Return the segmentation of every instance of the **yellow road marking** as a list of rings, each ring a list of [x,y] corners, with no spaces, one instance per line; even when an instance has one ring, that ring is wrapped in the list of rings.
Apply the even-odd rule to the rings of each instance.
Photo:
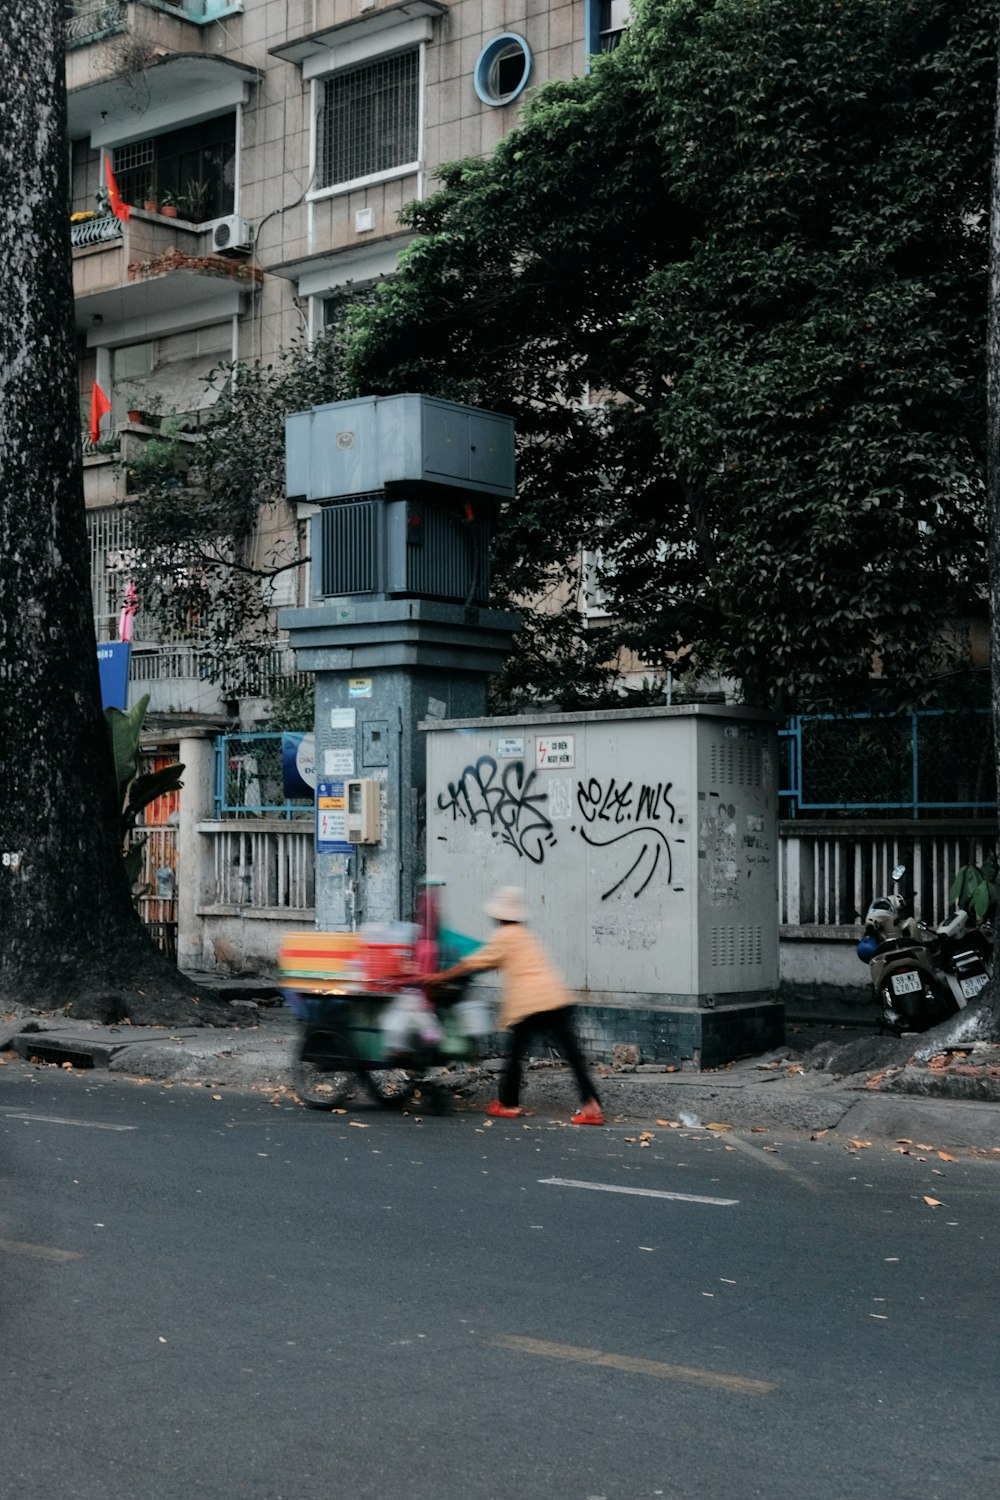
[[[750,1396],[762,1396],[774,1392],[779,1387],[773,1382],[692,1367],[627,1356],[521,1336],[508,1335],[489,1340],[495,1345],[530,1354],[578,1362],[601,1367],[704,1386]]]
[[[82,1258],[82,1252],[76,1252],[55,1247],[16,1241],[0,1238],[0,1252],[55,1262],[62,1262]]]

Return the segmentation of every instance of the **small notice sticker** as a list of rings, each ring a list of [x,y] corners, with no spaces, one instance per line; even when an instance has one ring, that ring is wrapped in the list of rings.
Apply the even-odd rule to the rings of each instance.
[[[557,768],[570,768],[575,766],[575,735],[564,735],[560,736],[540,736],[536,741],[536,751],[535,764],[537,769]]]

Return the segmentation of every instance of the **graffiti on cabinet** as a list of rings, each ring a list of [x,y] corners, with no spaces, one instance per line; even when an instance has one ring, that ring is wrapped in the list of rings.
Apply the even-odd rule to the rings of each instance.
[[[605,901],[624,887],[637,899],[646,889],[663,859],[665,883],[669,886],[673,877],[673,859],[670,839],[658,824],[663,821],[680,826],[675,807],[669,798],[672,782],[636,783],[629,781],[621,784],[615,776],[607,780],[591,777],[577,785],[577,806],[583,822],[579,830],[582,838],[591,848],[608,848],[626,842],[629,856],[637,849],[630,865],[623,875],[601,895]]]
[[[556,835],[551,821],[543,807],[548,794],[535,788],[538,774],[533,770],[526,774],[524,761],[507,762],[501,772],[493,756],[483,755],[472,765],[465,767],[457,781],[448,783],[446,792],[438,793],[437,804],[440,811],[451,812],[453,820],[466,819],[472,827],[482,822],[489,825],[492,836],[535,864],[542,864],[547,846],[556,844]]]
[[[659,869],[668,887],[674,874],[673,844],[684,844],[684,836],[678,832],[669,838],[662,824],[679,829],[684,825],[670,796],[674,783],[667,781],[645,782],[593,777],[576,782],[575,812],[571,802],[569,778],[546,783],[521,760],[506,761],[502,767],[487,753],[468,766],[437,797],[437,810],[471,826],[486,826],[493,837],[538,866],[558,843],[554,820],[571,820],[570,829],[591,849],[612,851],[612,882],[600,893],[603,901],[623,890],[637,898],[647,889]]]

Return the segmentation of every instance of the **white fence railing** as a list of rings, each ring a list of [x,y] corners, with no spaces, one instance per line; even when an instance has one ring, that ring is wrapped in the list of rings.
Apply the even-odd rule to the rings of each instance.
[[[780,839],[779,882],[779,921],[788,936],[797,930],[833,929],[855,930],[872,897],[893,892],[891,869],[899,863],[907,867],[905,887],[916,891],[915,912],[926,921],[937,922],[949,911],[948,890],[957,870],[966,863],[980,863],[985,853],[997,847],[997,824],[985,819],[943,823],[799,823],[783,826]]]
[[[97,244],[123,239],[123,224],[116,216],[108,214],[71,223],[71,248],[76,249],[86,248]]]
[[[67,48],[83,45],[124,27],[127,16],[127,6],[124,0],[72,0],[65,8],[64,28]]]
[[[314,824],[312,818],[296,823],[275,819],[201,823],[198,831],[210,840],[212,848],[211,872],[214,876],[214,895],[209,897],[209,904],[217,908],[243,908],[249,913],[266,910],[305,911],[314,907]]]
[[[948,887],[960,865],[981,862],[985,854],[996,847],[995,826],[988,820],[949,823],[905,823],[876,825],[859,823],[786,824],[781,829],[779,868],[779,919],[782,942],[858,937],[861,915],[874,895],[892,891],[891,868],[899,862],[907,866],[906,887],[915,889],[917,914],[929,921],[938,921],[948,910]],[[256,919],[271,923],[283,917],[294,923],[311,925],[315,908],[314,845],[313,819],[289,820],[264,816],[201,822],[198,917],[202,919]],[[277,961],[277,938],[265,936],[262,927],[255,962]],[[158,917],[150,905],[146,920]]]

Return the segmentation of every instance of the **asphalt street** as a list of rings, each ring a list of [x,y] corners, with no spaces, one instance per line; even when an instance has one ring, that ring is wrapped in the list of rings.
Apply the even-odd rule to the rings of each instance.
[[[217,1500],[646,1500],[856,1500],[992,1500],[1000,1489],[1000,1442],[995,1421],[1000,1365],[993,1312],[1000,1172],[971,1153],[949,1161],[921,1142],[866,1146],[841,1139],[622,1125],[583,1131],[540,1113],[522,1122],[487,1122],[481,1114],[312,1113],[287,1099],[11,1065],[0,1069],[0,1380],[5,1491],[19,1500],[213,1497]]]

